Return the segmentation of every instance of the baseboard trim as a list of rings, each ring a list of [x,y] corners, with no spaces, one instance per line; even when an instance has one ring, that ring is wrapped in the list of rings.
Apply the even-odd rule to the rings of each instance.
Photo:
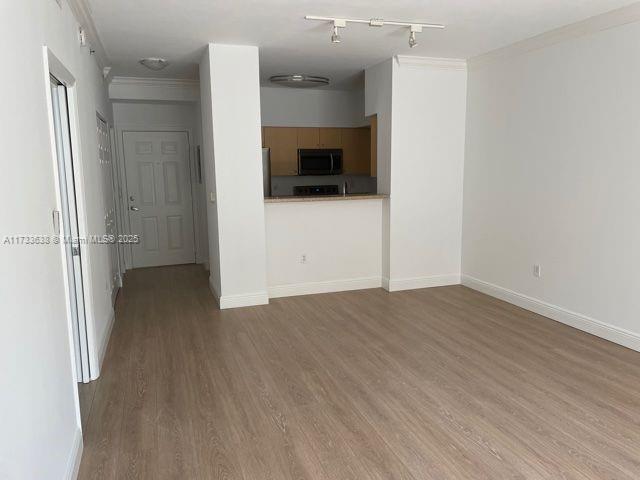
[[[595,319],[519,293],[478,279],[464,274],[462,280],[463,285],[480,292],[507,302],[551,319],[633,350],[640,352],[640,335]]]
[[[366,277],[361,278],[314,282],[273,286],[268,288],[269,298],[275,298],[337,292],[376,288],[380,288],[382,284],[380,277]]]
[[[267,292],[256,292],[256,293],[233,295],[224,295],[220,297],[218,301],[220,309],[228,309],[245,307],[261,305],[265,305],[269,303],[269,297]]]
[[[219,307],[220,305],[220,294],[214,285],[212,281],[212,279],[210,275],[209,277],[209,287],[211,292],[214,297],[214,298]]]
[[[98,354],[98,360],[97,371],[92,373],[91,377],[91,381],[98,379],[102,370],[103,365],[106,354],[109,341],[112,333],[113,327],[115,323],[115,310],[112,309],[111,314],[108,321],[102,341],[99,347]]]
[[[459,274],[452,274],[448,275],[442,275],[422,277],[399,279],[384,279],[383,284],[388,282],[385,289],[391,292],[428,288],[456,285],[461,284],[461,278]]]
[[[67,480],[76,480],[78,476],[80,467],[83,449],[82,433],[80,429],[76,429],[74,436],[72,448],[68,459],[65,478]]]

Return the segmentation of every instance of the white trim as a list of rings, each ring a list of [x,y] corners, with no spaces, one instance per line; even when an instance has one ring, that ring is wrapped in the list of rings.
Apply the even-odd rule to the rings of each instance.
[[[79,427],[75,432],[72,447],[67,463],[65,478],[65,480],[76,480],[78,476],[80,467],[83,449],[82,431]]]
[[[275,298],[304,295],[326,293],[366,289],[379,288],[383,285],[380,277],[369,277],[367,278],[360,278],[339,280],[304,283],[272,286],[268,288],[269,298]]]
[[[257,293],[221,296],[218,302],[221,310],[226,309],[245,307],[260,305],[267,305],[269,302],[269,297],[267,292],[255,292]]]
[[[209,277],[209,286],[210,290],[219,306],[220,306],[220,299],[221,295],[220,294],[217,290],[212,281],[212,279],[210,275]]]
[[[418,66],[429,67],[437,69],[460,71],[466,71],[467,67],[467,61],[463,59],[429,57],[425,57],[402,55],[397,55],[395,58],[398,65]]]
[[[200,88],[198,80],[133,77],[123,77],[118,76],[113,77],[108,87],[109,99],[114,100],[166,101],[173,101],[196,102],[200,101]]]
[[[463,275],[463,285],[488,295],[499,299],[559,322],[636,351],[640,351],[640,334],[635,333],[578,313],[567,310],[563,308],[522,294],[478,279],[467,275]]]
[[[71,10],[76,20],[85,31],[91,47],[95,51],[94,55],[101,70],[109,66],[110,61],[100,38],[91,14],[91,10],[87,0],[67,0]]]
[[[390,279],[387,277],[382,277],[381,280],[381,287],[385,290],[389,292],[390,290]]]
[[[112,310],[110,317],[106,326],[102,341],[98,351],[98,361],[97,368],[91,370],[92,376],[91,380],[95,380],[99,378],[102,368],[108,345],[115,322],[115,310]]]
[[[516,56],[547,47],[561,42],[623,25],[640,21],[640,3],[635,3],[628,6],[586,19],[582,21],[561,27],[489,52],[472,58],[467,61],[469,69],[477,69],[500,60]]]
[[[158,78],[114,76],[109,84],[120,86],[133,86],[154,87],[158,86],[167,87],[199,87],[199,80],[183,79]]]
[[[390,292],[438,287],[456,285],[461,284],[461,278],[459,274],[452,274],[448,275],[442,275],[422,277],[399,279],[389,279],[387,290]]]
[[[260,305],[265,305],[269,303],[269,297],[267,292],[259,292],[247,294],[230,295],[222,296],[215,287],[210,276],[209,279],[209,287],[218,305],[221,310],[226,309],[236,308]]]

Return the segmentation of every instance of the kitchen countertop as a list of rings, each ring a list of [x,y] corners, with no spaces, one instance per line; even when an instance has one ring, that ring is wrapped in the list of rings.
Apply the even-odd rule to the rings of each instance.
[[[265,203],[276,203],[299,202],[337,201],[361,200],[378,199],[382,199],[389,198],[389,196],[385,194],[348,194],[346,195],[328,195],[306,196],[295,196],[265,197]]]

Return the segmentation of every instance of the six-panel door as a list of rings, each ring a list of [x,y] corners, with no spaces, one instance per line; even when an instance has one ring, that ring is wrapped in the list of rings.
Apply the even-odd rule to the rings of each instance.
[[[191,190],[188,134],[184,132],[123,132],[123,139],[127,180],[128,203],[131,233],[139,236],[140,242],[132,246],[132,260],[134,268],[189,263],[195,263],[192,195]]]

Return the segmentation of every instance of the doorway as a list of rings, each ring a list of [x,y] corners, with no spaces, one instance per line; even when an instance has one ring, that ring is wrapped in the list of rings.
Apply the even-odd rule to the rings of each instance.
[[[72,331],[74,347],[76,374],[77,381],[85,383],[89,382],[91,378],[83,277],[82,272],[82,254],[84,246],[80,240],[73,161],[73,156],[70,129],[68,93],[66,85],[50,74],[50,84],[52,108],[61,209],[60,241],[64,249],[67,272],[69,310],[71,315]]]
[[[137,236],[137,242],[132,243],[131,251],[133,268],[195,263],[195,239],[191,182],[189,138],[187,132],[149,131],[124,131],[123,136],[123,144],[127,191],[127,200],[130,230],[131,236]]]

